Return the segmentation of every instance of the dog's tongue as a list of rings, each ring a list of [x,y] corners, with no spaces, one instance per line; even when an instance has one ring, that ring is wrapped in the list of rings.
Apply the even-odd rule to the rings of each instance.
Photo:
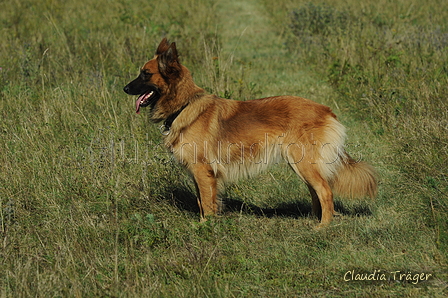
[[[149,97],[151,93],[146,93],[141,95],[140,95],[136,101],[136,113],[139,114],[140,109],[141,105],[147,98],[148,97]]]
[[[136,104],[136,113],[139,114],[140,108],[140,104],[142,100],[142,98],[146,95],[144,94],[140,96],[139,96],[137,100],[136,101],[135,106]]]
[[[147,105],[147,101],[150,99],[153,94],[153,91],[150,91],[150,92],[140,95],[136,101],[135,106],[136,104],[136,113],[139,114],[140,108],[142,105],[143,104]]]

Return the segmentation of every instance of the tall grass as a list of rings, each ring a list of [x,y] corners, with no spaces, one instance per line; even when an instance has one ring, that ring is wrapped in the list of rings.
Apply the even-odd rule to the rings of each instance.
[[[345,1],[318,2],[260,1],[114,1],[6,1],[0,13],[0,117],[0,293],[1,297],[94,296],[134,297],[321,296],[343,297],[438,296],[446,295],[447,213],[446,31],[444,2],[370,1],[359,5]],[[349,128],[352,151],[376,165],[383,177],[379,198],[373,202],[335,202],[342,215],[327,231],[314,232],[315,219],[310,215],[310,197],[292,173],[280,167],[254,179],[231,185],[226,193],[227,213],[204,224],[198,223],[196,200],[191,178],[162,147],[158,127],[133,111],[133,99],[122,93],[122,87],[137,74],[139,67],[152,56],[158,43],[164,35],[177,42],[183,64],[191,69],[198,84],[221,96],[245,100],[281,92],[296,93],[330,105]],[[375,270],[432,273],[433,279],[414,285],[408,281],[345,282],[342,276],[351,269],[364,274]],[[239,30],[237,44],[231,30]],[[228,28],[230,19],[238,25]]]

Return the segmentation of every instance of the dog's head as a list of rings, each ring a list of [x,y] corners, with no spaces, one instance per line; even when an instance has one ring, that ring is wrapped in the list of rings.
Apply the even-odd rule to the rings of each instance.
[[[174,113],[177,108],[177,85],[184,75],[188,70],[179,63],[178,55],[175,43],[169,43],[165,37],[158,47],[154,58],[149,61],[141,68],[139,76],[124,87],[124,92],[130,95],[138,95],[135,105],[136,109],[136,113],[139,113],[141,107],[150,106],[153,115],[152,120],[159,121],[167,117],[170,113]]]

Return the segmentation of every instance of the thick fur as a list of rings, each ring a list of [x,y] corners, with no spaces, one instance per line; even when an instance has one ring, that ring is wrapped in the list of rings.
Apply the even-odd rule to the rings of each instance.
[[[160,44],[153,59],[149,61],[142,67],[140,76],[124,88],[126,93],[140,96],[153,90],[152,96],[147,100],[141,100],[142,107],[149,105],[151,109],[151,118],[154,122],[165,121],[164,143],[172,152],[177,159],[189,169],[195,180],[198,193],[198,202],[202,219],[219,211],[218,188],[225,182],[256,174],[273,164],[283,162],[288,164],[302,178],[309,188],[312,198],[313,213],[321,217],[321,225],[328,225],[331,221],[334,213],[333,190],[339,195],[349,197],[376,197],[377,185],[375,170],[365,162],[356,162],[344,151],[345,129],[329,107],[296,96],[281,96],[245,101],[227,100],[207,93],[195,84],[188,69],[179,63],[176,46],[164,39]],[[137,113],[140,107],[137,100]]]

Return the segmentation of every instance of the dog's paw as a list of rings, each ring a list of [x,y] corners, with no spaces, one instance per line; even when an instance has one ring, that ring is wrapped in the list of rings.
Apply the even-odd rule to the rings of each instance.
[[[318,225],[313,228],[316,231],[320,231],[324,230],[329,227],[330,223],[319,223]]]

